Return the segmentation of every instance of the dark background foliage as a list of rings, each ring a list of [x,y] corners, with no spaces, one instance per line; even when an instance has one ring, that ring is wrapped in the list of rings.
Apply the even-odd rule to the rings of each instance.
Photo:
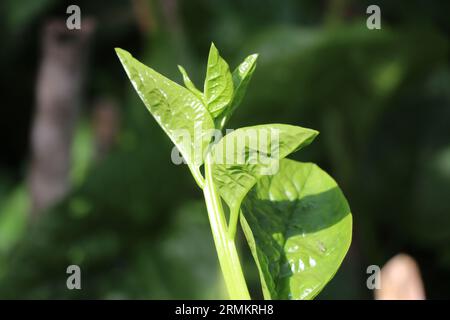
[[[52,0],[4,0],[0,6],[0,71],[1,105],[0,114],[0,298],[217,298],[225,295],[201,194],[184,166],[175,166],[170,160],[171,144],[134,93],[112,48],[123,47],[142,61],[176,81],[182,82],[175,65],[183,64],[197,85],[202,84],[209,45],[212,40],[233,69],[247,54],[259,52],[258,65],[246,97],[228,127],[274,122],[293,124],[318,129],[321,133],[314,143],[294,156],[298,160],[314,161],[334,176],[348,198],[354,217],[353,243],[340,271],[318,298],[371,298],[373,293],[366,288],[366,267],[373,264],[382,265],[396,253],[405,252],[414,257],[420,266],[428,298],[450,298],[450,116],[449,21],[450,3],[446,1],[316,1],[272,0],[266,1],[172,0],[168,10],[164,1],[78,1],[83,17],[94,17],[97,26],[90,49],[82,109],[79,115],[72,150],[71,188],[68,194],[34,221],[29,220],[29,197],[26,177],[29,169],[31,125],[35,109],[35,84],[40,63],[42,25],[51,18],[66,18],[67,2]],[[98,96],[106,96],[118,102],[121,125],[114,148],[100,161],[92,161],[92,104]],[[79,264],[82,270],[82,290],[67,291],[65,270],[69,264]],[[366,9],[369,4],[379,4],[382,15],[382,30],[366,29]],[[260,296],[257,276],[246,246],[242,243],[244,262],[255,296]],[[149,19],[138,18],[137,11]],[[149,27],[141,27],[148,19]]]

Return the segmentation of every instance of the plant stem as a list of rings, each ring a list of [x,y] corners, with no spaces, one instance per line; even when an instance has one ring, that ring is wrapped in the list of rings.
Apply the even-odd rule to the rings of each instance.
[[[230,216],[228,226],[228,233],[230,238],[233,239],[234,239],[236,233],[240,210],[239,208],[232,208],[234,209],[230,210]]]
[[[190,170],[192,175],[198,186],[202,189],[204,188],[204,179],[198,168],[191,165],[188,165],[189,169]]]
[[[250,297],[241,266],[235,244],[234,239],[230,237],[227,231],[227,226],[222,205],[220,196],[218,194],[212,178],[210,155],[208,153],[205,163],[205,184],[203,190],[209,218],[218,257],[222,272],[230,298],[238,300],[249,300]]]

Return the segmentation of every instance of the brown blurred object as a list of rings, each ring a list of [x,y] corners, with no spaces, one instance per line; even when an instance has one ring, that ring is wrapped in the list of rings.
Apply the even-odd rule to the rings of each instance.
[[[173,34],[180,34],[182,29],[180,22],[180,17],[178,11],[178,1],[176,0],[160,0],[159,2],[161,6],[163,15],[168,27]]]
[[[425,300],[425,293],[423,283],[418,265],[414,259],[408,255],[403,253],[395,256],[388,261],[381,270],[381,288],[376,290],[375,291],[375,300]]]
[[[119,113],[116,101],[110,98],[101,98],[95,103],[93,113],[93,124],[95,139],[95,156],[96,160],[100,160],[106,156],[114,145],[115,144],[119,128]]]
[[[153,11],[151,6],[151,2],[147,0],[132,0],[132,5],[134,14],[139,28],[141,33],[145,34],[151,32],[157,32],[157,24],[155,19],[153,15]]]
[[[69,187],[70,151],[74,129],[81,100],[81,95],[87,51],[89,47],[89,41],[96,26],[92,19],[86,18],[82,19],[81,30],[69,30],[64,19],[48,21],[44,26],[42,41],[42,56],[36,84],[36,108],[33,121],[31,135],[31,160],[29,172],[29,184],[32,206],[31,212],[33,219],[40,212],[59,200],[67,191]]]

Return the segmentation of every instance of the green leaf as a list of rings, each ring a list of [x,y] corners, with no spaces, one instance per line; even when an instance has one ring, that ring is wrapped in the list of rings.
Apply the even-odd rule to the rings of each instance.
[[[204,85],[204,95],[208,110],[215,119],[232,101],[234,89],[232,75],[229,70],[229,67],[226,61],[220,56],[218,50],[212,42],[208,58],[206,78]]]
[[[199,90],[196,87],[189,77],[185,69],[180,65],[178,65],[179,70],[183,77],[183,81],[185,85],[185,87],[191,91],[199,100],[203,101],[204,97],[203,98],[203,93]]]
[[[258,56],[257,54],[252,54],[245,59],[233,72],[232,75],[234,87],[234,96],[232,102],[226,109],[220,117],[219,122],[222,129],[234,111],[240,104],[246,92],[249,83],[252,77],[254,71],[256,67],[256,63]]]
[[[284,158],[281,162],[280,171],[274,176],[268,176],[261,178],[245,199],[242,205],[241,224],[259,270],[265,299],[313,299],[332,278],[342,262],[351,243],[352,217],[347,201],[335,181],[315,164],[298,162]]]
[[[261,176],[275,173],[279,164],[279,161],[291,153],[311,143],[318,133],[317,131],[296,126],[281,124],[267,124],[262,125],[240,128],[228,134],[213,147],[213,158],[215,162],[213,168],[213,176],[221,196],[230,209],[230,225],[233,230],[237,221],[240,204],[248,192],[255,184]]]
[[[201,176],[199,168],[203,161],[203,153],[206,152],[214,129],[214,123],[210,115],[200,99],[188,90],[158,73],[154,70],[141,63],[124,50],[117,48],[116,52],[135,89],[146,106],[155,119],[174,143],[187,162],[195,178]]]

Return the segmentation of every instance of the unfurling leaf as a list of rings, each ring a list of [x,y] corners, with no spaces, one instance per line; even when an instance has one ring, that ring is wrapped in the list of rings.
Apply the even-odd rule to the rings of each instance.
[[[220,56],[218,51],[214,44],[211,44],[208,60],[206,77],[204,85],[204,96],[207,107],[214,119],[231,103],[234,91],[232,75],[229,70],[229,67],[225,60]]]
[[[220,116],[220,119],[215,122],[219,123],[221,128],[223,128],[225,124],[229,119],[234,111],[240,104],[246,92],[249,83],[252,77],[254,71],[256,67],[256,63],[258,56],[257,54],[252,54],[245,59],[233,72],[232,75],[234,87],[234,94],[232,102],[231,102]]]

